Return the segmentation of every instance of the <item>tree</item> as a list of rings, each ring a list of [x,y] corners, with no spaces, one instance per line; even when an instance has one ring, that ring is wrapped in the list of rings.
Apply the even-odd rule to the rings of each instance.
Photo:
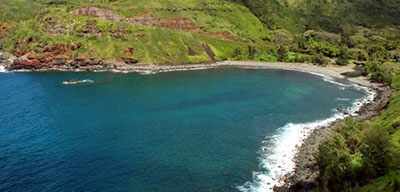
[[[314,53],[312,56],[312,62],[319,65],[327,65],[329,62],[330,61],[321,54],[322,53]]]
[[[342,66],[344,66],[348,64],[349,60],[348,61],[349,56],[347,47],[343,47],[343,45],[340,49],[340,51],[338,59],[336,60],[336,64]]]
[[[364,75],[370,75],[372,79],[376,80],[377,81],[390,84],[392,81],[392,75],[390,70],[380,65],[380,62],[373,60],[371,62],[371,60],[366,63],[362,70]]]
[[[334,134],[332,137],[322,142],[319,146],[318,150],[318,154],[316,157],[320,176],[319,181],[320,191],[342,191],[347,184],[345,184],[346,179],[348,176],[348,171],[350,164],[350,160],[349,149],[347,148],[345,138],[338,134]]]
[[[248,48],[248,51],[249,59],[253,59],[257,51],[255,47],[256,46],[251,46],[249,44]]]
[[[278,51],[277,50],[278,56],[278,61],[282,62],[283,61],[284,61],[287,56],[288,53],[285,47],[286,46],[280,45]]]
[[[383,175],[387,173],[389,169],[392,155],[390,150],[392,146],[389,135],[387,131],[381,128],[376,128],[368,127],[365,129],[363,141],[364,145],[361,149],[361,152],[363,156],[363,167],[364,175],[368,178],[375,178]]]

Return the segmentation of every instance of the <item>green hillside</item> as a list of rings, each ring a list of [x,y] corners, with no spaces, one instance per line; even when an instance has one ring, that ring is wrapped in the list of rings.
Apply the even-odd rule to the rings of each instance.
[[[330,32],[335,32],[340,33],[345,25],[350,25],[361,26],[371,28],[381,28],[390,25],[400,25],[400,1],[396,0],[387,1],[385,0],[353,0],[349,1],[337,0],[231,0],[231,1],[245,6],[249,8],[265,25],[271,29],[285,28],[293,32],[299,32],[303,30],[324,30]]]
[[[270,37],[269,30],[263,27],[262,23],[246,8],[235,4],[223,1],[150,1],[146,2],[140,1],[63,1],[59,0],[45,1],[39,0],[35,2],[22,0],[14,1],[2,0],[0,10],[5,16],[0,18],[1,22],[5,23],[9,29],[2,29],[0,43],[1,48],[16,55],[22,55],[32,51],[40,55],[44,54],[43,48],[54,46],[61,50],[62,54],[55,54],[54,57],[65,57],[71,59],[79,55],[92,58],[121,61],[123,57],[132,57],[143,63],[194,63],[232,58],[235,49],[245,49],[249,46],[259,46],[261,50],[268,46],[263,42]],[[98,12],[96,17],[70,13],[80,8],[86,9],[89,7]],[[215,56],[208,55],[205,49],[210,49]],[[101,17],[100,14],[109,14],[113,17]],[[134,50],[126,53],[126,49]]]

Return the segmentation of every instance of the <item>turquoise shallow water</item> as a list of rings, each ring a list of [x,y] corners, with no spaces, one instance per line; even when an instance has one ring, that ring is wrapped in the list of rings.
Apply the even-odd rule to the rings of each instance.
[[[41,73],[0,73],[0,191],[210,191],[235,191],[246,182],[253,181],[253,172],[269,172],[260,165],[260,147],[265,144],[265,139],[277,134],[277,129],[291,123],[304,123],[331,117],[337,107],[346,108],[367,94],[363,91],[352,87],[345,87],[330,83],[317,76],[293,71],[223,68],[205,70],[163,73],[151,75],[104,73],[45,72]],[[63,85],[63,81],[69,79],[92,79],[95,83],[71,85]]]

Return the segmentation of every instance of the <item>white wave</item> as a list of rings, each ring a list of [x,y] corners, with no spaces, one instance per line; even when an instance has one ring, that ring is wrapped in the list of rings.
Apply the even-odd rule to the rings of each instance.
[[[298,149],[313,130],[322,126],[326,126],[339,119],[343,119],[347,114],[356,115],[361,106],[367,103],[372,102],[375,96],[375,92],[367,88],[356,85],[350,85],[362,90],[364,90],[367,94],[365,97],[357,100],[349,107],[341,113],[336,113],[331,117],[323,120],[319,120],[312,122],[295,124],[289,123],[277,130],[277,134],[267,137],[259,151],[260,155],[260,166],[263,171],[253,172],[253,179],[240,186],[237,187],[238,190],[246,192],[264,192],[273,191],[273,186],[282,186],[284,183],[284,176],[289,173],[293,172],[295,168],[294,158]],[[264,146],[270,146],[267,148]]]
[[[372,91],[365,87],[359,87],[359,88],[364,90],[367,94],[364,98],[359,99],[355,101],[352,105],[347,111],[349,114],[353,115],[357,115],[357,111],[359,111],[362,106],[368,103],[374,102],[373,101],[376,96],[376,92]]]
[[[240,191],[253,192],[264,191],[262,192],[273,191],[273,186],[281,186],[284,184],[283,177],[287,174],[294,171],[295,165],[294,158],[298,148],[313,130],[321,126],[324,126],[329,124],[340,118],[343,118],[343,115],[337,114],[327,119],[308,123],[295,124],[289,123],[278,129],[278,134],[266,138],[265,143],[272,144],[267,150],[263,147],[260,153],[262,153],[260,159],[260,165],[264,171],[262,172],[253,172],[253,181],[246,182],[244,185],[237,187]]]
[[[156,71],[149,70],[145,71],[139,72],[140,75],[151,75],[159,73]]]
[[[337,81],[339,79],[336,79],[328,75],[320,74],[322,73],[310,72],[305,72],[311,74],[321,77],[322,77],[323,80],[330,83],[338,85],[342,87],[348,87],[352,85],[341,83]]]
[[[337,81],[333,78],[329,76],[323,76],[323,80],[330,83],[338,85],[342,87],[349,87],[352,85],[341,83]]]
[[[81,84],[90,83],[94,83],[94,81],[90,79],[76,80],[78,79],[73,79],[69,80],[66,80],[62,82],[63,84],[68,85]]]
[[[0,65],[0,73],[4,73],[7,72],[5,68],[5,67]]]
[[[349,101],[351,99],[347,98],[338,98],[335,100],[340,101]]]

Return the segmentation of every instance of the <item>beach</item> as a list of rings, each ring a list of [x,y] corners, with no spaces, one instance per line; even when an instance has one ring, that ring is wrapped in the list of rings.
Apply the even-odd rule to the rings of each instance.
[[[246,61],[233,61],[227,60],[225,61],[206,64],[195,64],[173,65],[140,64],[136,65],[118,65],[117,68],[112,70],[116,72],[137,72],[145,74],[150,74],[154,73],[174,71],[191,70],[196,70],[219,67],[227,67],[231,66],[236,67],[259,68],[266,68],[288,70],[298,71],[317,74],[324,75],[339,79],[343,79],[347,78],[342,73],[350,72],[354,72],[354,67],[346,66],[335,66],[331,65],[327,66],[322,66],[310,64],[302,63],[295,63],[273,62]],[[359,77],[349,78],[347,79],[351,82],[365,87],[377,88],[381,85],[375,83],[371,83],[366,77],[360,76]]]

